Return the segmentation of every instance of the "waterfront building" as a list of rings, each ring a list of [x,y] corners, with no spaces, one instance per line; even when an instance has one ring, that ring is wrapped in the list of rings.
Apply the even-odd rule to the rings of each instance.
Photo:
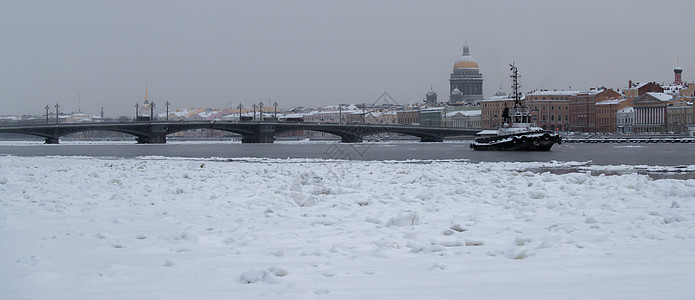
[[[444,127],[470,128],[481,128],[481,110],[464,110],[462,111],[455,111],[447,112],[443,122],[445,122]]]
[[[416,109],[404,110],[400,110],[396,112],[397,116],[397,124],[410,125],[419,125],[420,123],[420,111],[419,107]]]
[[[394,111],[386,111],[384,112],[374,111],[365,114],[365,124],[372,124],[389,125],[393,125],[397,124],[397,113]]]
[[[339,104],[341,105],[333,105],[321,107],[304,114],[302,118],[304,122],[323,123],[337,123],[346,124],[365,123],[365,112],[354,105]],[[308,138],[336,138],[336,136],[331,134],[318,131],[303,131],[304,136]]]
[[[648,92],[632,101],[635,112],[635,124],[632,130],[636,133],[663,133],[667,132],[667,125],[666,108],[673,99],[672,95],[664,93],[658,93]]]
[[[86,114],[86,113],[79,112],[77,113],[73,113],[68,116],[66,116],[65,121],[67,123],[71,123],[90,122],[100,122],[104,119],[98,116]]]
[[[631,105],[624,108],[619,110],[618,110],[616,114],[616,118],[617,132],[626,134],[629,133],[633,133],[634,119],[634,109]],[[626,98],[625,101],[630,102]]]
[[[502,127],[503,123],[502,114],[505,108],[513,108],[515,100],[505,95],[501,96],[496,96],[490,97],[485,99],[480,102],[481,114],[481,127],[488,129],[496,129]]]
[[[419,116],[421,126],[427,126],[438,127],[443,126],[444,122],[443,122],[445,110],[445,107],[433,107],[431,108],[427,108],[420,111],[420,118]]]
[[[686,83],[684,89],[679,90],[679,92],[678,97],[681,99],[692,102],[695,101],[695,84],[691,83]]]
[[[570,126],[570,99],[581,92],[575,91],[556,91],[543,90],[530,93],[525,96],[525,105],[530,109],[532,121],[545,130],[566,131]]]
[[[693,103],[682,100],[678,100],[668,104],[666,108],[667,120],[667,128],[668,132],[680,133],[684,133],[688,132],[688,125],[692,125],[694,120],[693,109]]]
[[[624,89],[624,95],[628,100],[631,104],[637,98],[649,92],[659,93],[663,93],[664,89],[659,85],[654,82],[649,82],[640,84],[638,83],[634,83],[630,80],[628,83],[628,88]]]
[[[449,103],[453,104],[454,103],[477,104],[483,99],[483,77],[479,70],[479,65],[470,55],[469,46],[464,43],[462,56],[457,59],[450,77],[450,96]]]
[[[596,115],[595,122],[596,120],[595,132],[599,132],[608,133],[617,132],[618,128],[617,119],[618,121],[618,111],[627,107],[630,102],[625,98],[621,98],[619,99],[610,99],[601,101],[597,103],[595,109]]]
[[[569,115],[570,119],[569,122],[570,126],[569,130],[581,132],[597,132],[596,107],[596,103],[607,100],[615,100],[624,98],[620,93],[611,89],[602,88],[598,89],[593,88],[588,91],[579,92],[569,98]],[[629,105],[629,101],[625,104],[625,105]]]
[[[360,123],[364,123],[364,111],[359,109],[355,105],[349,104],[351,105],[335,105],[322,107],[317,110],[304,114],[303,118],[305,122],[326,123],[340,123],[345,124]]]

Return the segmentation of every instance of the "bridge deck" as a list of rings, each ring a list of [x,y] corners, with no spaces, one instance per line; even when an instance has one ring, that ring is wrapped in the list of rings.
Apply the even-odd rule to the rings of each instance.
[[[213,129],[236,133],[243,136],[243,142],[252,143],[272,143],[276,134],[288,131],[307,130],[324,132],[340,136],[343,142],[361,142],[363,137],[383,133],[395,133],[420,137],[422,141],[442,142],[445,137],[466,136],[474,135],[483,129],[477,128],[455,128],[406,125],[354,124],[291,122],[257,122],[203,121],[155,121],[151,122],[88,123],[72,123],[37,125],[0,126],[0,133],[15,133],[33,135],[46,138],[46,143],[57,143],[61,136],[87,131],[100,130],[119,132],[134,135],[139,143],[166,143],[166,135],[178,132],[199,129]]]

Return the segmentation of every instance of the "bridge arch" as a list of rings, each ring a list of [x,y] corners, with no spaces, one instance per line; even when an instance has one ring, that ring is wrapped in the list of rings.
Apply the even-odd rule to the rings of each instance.
[[[424,128],[408,126],[394,125],[364,124],[318,124],[296,123],[294,124],[278,124],[277,133],[280,133],[293,130],[308,130],[328,133],[341,137],[342,142],[352,143],[353,142],[362,142],[364,137],[385,133],[395,133],[418,137],[424,142],[442,142],[444,138],[443,134],[438,132],[436,128]]]
[[[136,127],[135,128],[121,125],[112,127],[108,126],[84,126],[69,124],[70,125],[56,126],[51,127],[49,126],[43,126],[35,127],[29,126],[21,126],[10,128],[6,128],[1,132],[6,133],[12,133],[36,136],[45,138],[45,142],[48,144],[58,144],[59,138],[64,136],[83,132],[94,131],[104,131],[117,132],[132,135],[139,139],[148,136]]]

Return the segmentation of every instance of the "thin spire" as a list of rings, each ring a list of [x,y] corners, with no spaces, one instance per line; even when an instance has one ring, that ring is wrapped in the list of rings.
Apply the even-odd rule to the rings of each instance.
[[[146,81],[146,90],[145,101],[148,101],[148,88],[147,79]]]

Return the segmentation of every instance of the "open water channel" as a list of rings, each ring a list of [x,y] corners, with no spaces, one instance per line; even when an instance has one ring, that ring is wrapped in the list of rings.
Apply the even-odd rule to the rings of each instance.
[[[581,166],[594,165],[625,165],[638,166],[638,170],[655,178],[695,179],[695,144],[677,144],[665,143],[643,144],[589,144],[577,143],[554,145],[551,151],[539,152],[472,151],[469,147],[469,142],[464,140],[439,143],[423,143],[412,141],[395,141],[367,142],[356,144],[346,144],[335,141],[277,141],[272,144],[243,144],[233,141],[206,141],[186,142],[170,141],[166,144],[136,144],[130,141],[104,142],[63,141],[57,145],[46,145],[38,141],[0,141],[0,155],[33,156],[75,156],[129,158],[146,156],[169,157],[240,159],[247,158],[307,158],[380,161],[389,160],[457,160],[473,162],[535,162],[568,161],[581,162],[577,168],[539,169],[530,171],[561,173],[584,171]],[[610,175],[610,171],[590,171]]]

